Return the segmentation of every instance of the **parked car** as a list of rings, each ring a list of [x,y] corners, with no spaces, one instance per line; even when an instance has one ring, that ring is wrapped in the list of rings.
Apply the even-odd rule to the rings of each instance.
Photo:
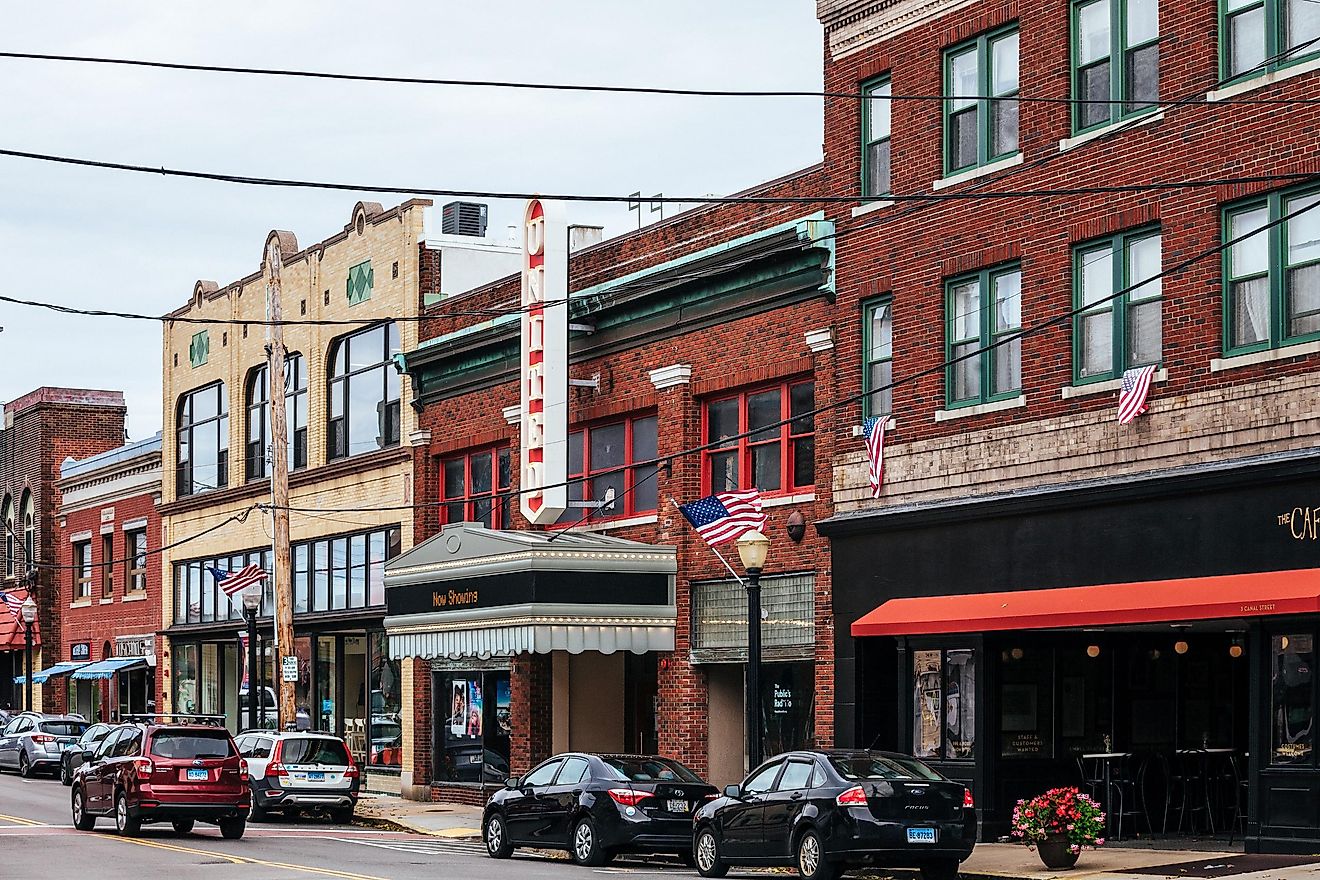
[[[81,716],[50,715],[25,712],[13,718],[0,735],[0,768],[16,768],[24,778],[30,778],[36,771],[57,769],[65,747],[76,743],[88,726]]]
[[[334,821],[340,823],[351,822],[360,787],[360,774],[343,739],[330,734],[306,732],[249,731],[240,734],[236,742],[240,754],[247,761],[251,794],[251,821],[264,821],[273,812],[294,814],[304,809],[318,809],[328,811]]]
[[[591,866],[605,865],[616,853],[637,851],[673,853],[691,859],[693,811],[706,800],[716,796],[716,789],[680,763],[661,757],[572,753],[553,756],[519,779],[506,779],[506,787],[493,795],[484,810],[483,836],[489,856],[506,859],[516,847],[567,848],[575,863]]]
[[[59,775],[61,782],[66,786],[71,786],[74,773],[84,762],[83,756],[84,752],[94,750],[97,745],[114,729],[113,725],[105,723],[96,723],[87,728],[77,743],[66,747],[61,754]]]
[[[694,818],[693,849],[696,869],[704,877],[723,877],[732,865],[793,866],[804,879],[831,880],[852,867],[919,868],[926,880],[950,880],[957,877],[959,864],[971,855],[977,833],[976,817],[970,789],[949,780],[912,756],[868,751],[800,751],[776,756],[754,770],[741,785],[729,785],[721,797],[701,807]]]
[[[118,833],[125,836],[136,835],[144,823],[171,822],[176,833],[189,833],[198,819],[216,824],[225,840],[242,838],[250,805],[247,768],[225,728],[209,725],[173,723],[132,723],[116,726],[94,749],[83,751],[84,764],[74,772],[71,801],[74,825],[81,831],[93,830],[97,817],[113,818]]]

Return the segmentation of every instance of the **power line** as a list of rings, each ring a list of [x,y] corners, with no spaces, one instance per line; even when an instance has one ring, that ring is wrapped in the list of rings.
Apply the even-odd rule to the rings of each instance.
[[[786,89],[715,89],[471,79],[349,73],[287,68],[266,68],[163,61],[131,58],[20,52],[0,52],[0,58],[97,65],[122,66],[164,70],[373,83],[515,90],[579,92],[688,97],[740,98],[792,98],[874,100],[909,102],[945,101],[959,99],[999,102],[1075,105],[1100,105],[1131,104],[1129,99],[1031,96],[899,94],[879,98],[866,92],[826,90]],[[1242,98],[1203,103],[1209,106],[1235,104],[1276,106],[1318,104],[1320,98]]]
[[[116,565],[134,561],[141,557],[161,554],[165,551],[196,541],[233,523],[245,521],[249,514],[260,506],[254,504],[193,535],[156,548],[150,548],[140,553],[127,557],[100,561],[87,567],[98,569],[110,568]],[[73,571],[80,571],[85,567],[78,565],[66,565],[36,561],[29,563],[32,568],[54,571],[68,570]]]

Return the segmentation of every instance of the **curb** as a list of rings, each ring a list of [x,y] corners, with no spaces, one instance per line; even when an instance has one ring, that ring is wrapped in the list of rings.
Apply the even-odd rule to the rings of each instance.
[[[394,819],[378,816],[371,816],[355,815],[353,824],[384,830],[418,834],[444,839],[455,840],[476,840],[481,838],[481,833],[479,829],[464,828],[456,828],[436,830],[426,829],[409,825]]]

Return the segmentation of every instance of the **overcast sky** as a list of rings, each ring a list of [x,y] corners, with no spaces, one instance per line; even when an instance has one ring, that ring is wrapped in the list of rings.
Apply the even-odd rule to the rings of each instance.
[[[598,95],[344,83],[0,59],[0,148],[176,168],[407,187],[675,195],[729,193],[816,162],[822,141],[820,103],[811,99],[733,99]],[[481,2],[118,2],[80,2],[9,5],[0,50],[419,76],[703,87],[820,89],[822,37],[811,0],[672,0],[664,3],[577,0]],[[256,269],[268,230],[292,229],[304,246],[340,231],[359,197],[397,205],[401,196],[258,188],[68,167],[0,157],[0,293],[84,307],[163,313],[184,304],[199,277],[225,284]],[[46,384],[123,390],[129,403],[129,434],[136,440],[160,429],[160,326],[105,318],[72,317],[0,303],[0,402]],[[573,206],[572,222],[605,224],[607,235],[620,234],[636,222],[623,206]],[[519,204],[491,203],[491,230],[515,223]]]

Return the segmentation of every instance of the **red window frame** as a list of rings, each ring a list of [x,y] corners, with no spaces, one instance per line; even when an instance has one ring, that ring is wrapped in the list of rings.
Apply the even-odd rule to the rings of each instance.
[[[512,510],[517,507],[517,500],[511,491],[511,479],[513,463],[513,450],[507,445],[478,450],[441,458],[439,479],[440,521],[442,526],[460,521],[481,522],[492,528],[510,528]],[[491,490],[487,492],[474,492],[472,488],[472,463],[484,456],[489,458],[491,470]],[[463,495],[447,495],[446,474],[450,463],[463,461]],[[489,501],[491,505],[489,517],[482,519],[477,516],[477,504],[483,501]],[[450,506],[463,505],[463,519],[452,519]],[[507,457],[509,480],[503,480],[499,461]]]
[[[712,458],[736,450],[735,460],[738,466],[737,489],[757,488],[766,496],[790,494],[815,489],[814,443],[813,442],[812,480],[808,483],[795,483],[796,442],[815,438],[814,416],[801,416],[790,422],[792,415],[792,390],[804,386],[812,386],[811,409],[815,410],[814,378],[807,377],[750,387],[734,393],[713,396],[703,400],[701,406],[701,436],[703,445],[710,442],[710,410],[713,405],[736,400],[738,408],[738,436],[749,433],[748,402],[750,398],[772,391],[778,391],[780,396],[780,416],[776,421],[786,422],[773,430],[777,436],[753,439],[742,435],[725,447],[703,450],[701,460],[701,484],[705,494],[732,490],[727,486],[713,487]],[[754,487],[752,480],[754,448],[767,446],[776,442],[780,445],[779,486],[775,488]]]
[[[635,457],[635,429],[638,423],[649,421],[655,424],[657,447],[658,443],[658,419],[656,413],[639,413],[625,418],[602,421],[575,428],[570,433],[569,500],[597,500],[591,495],[594,480],[612,473],[623,473],[623,491],[616,494],[616,505],[614,511],[606,511],[602,508],[587,508],[569,507],[557,522],[561,525],[570,525],[579,521],[599,522],[654,513],[658,508],[658,490],[655,494],[656,503],[638,507],[636,486],[644,480],[654,487],[656,477],[651,475],[657,466],[639,466]],[[622,425],[624,429],[623,449],[624,457],[623,464],[592,468],[590,433]],[[579,470],[572,470],[572,445],[578,444],[582,465]],[[645,461],[656,456],[640,459]],[[580,493],[573,491],[580,488]]]

